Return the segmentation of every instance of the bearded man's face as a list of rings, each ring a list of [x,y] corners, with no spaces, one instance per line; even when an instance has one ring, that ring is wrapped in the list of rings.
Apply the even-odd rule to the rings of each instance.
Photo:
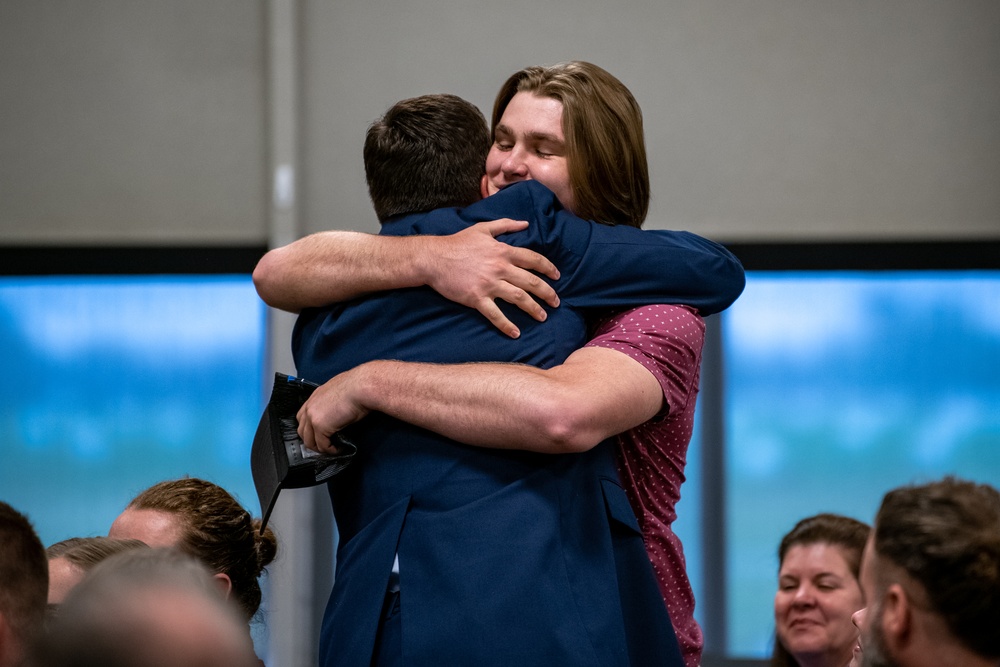
[[[861,630],[861,636],[862,658],[861,667],[901,667],[888,654],[884,635],[882,631],[882,621],[883,611],[881,602],[876,600],[876,604],[869,608],[866,614],[866,622]]]

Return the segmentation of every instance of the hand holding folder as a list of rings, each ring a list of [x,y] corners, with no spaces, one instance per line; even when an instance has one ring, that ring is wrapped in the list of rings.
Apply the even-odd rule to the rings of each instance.
[[[322,484],[347,466],[357,451],[355,446],[338,433],[333,436],[341,453],[334,455],[322,454],[305,447],[297,432],[298,424],[296,413],[318,385],[296,377],[276,373],[271,396],[259,423],[253,442],[251,454],[251,469],[262,512],[261,532],[265,527],[281,488],[303,488]]]

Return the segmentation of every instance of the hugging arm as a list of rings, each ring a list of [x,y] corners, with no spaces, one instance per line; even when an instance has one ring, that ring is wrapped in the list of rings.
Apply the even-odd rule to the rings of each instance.
[[[372,361],[337,376],[316,390],[299,413],[300,431],[306,444],[321,449],[328,447],[329,435],[364,417],[370,411],[379,411],[469,445],[560,453],[584,451],[611,436],[684,407],[696,391],[705,325],[692,309],[660,305],[641,308],[617,315],[603,325],[589,345],[572,353],[563,364],[546,370],[517,364],[477,363],[451,365],[390,361]]]
[[[616,350],[587,346],[573,353],[562,365],[545,370],[519,364],[479,363],[449,365],[393,361],[372,361],[337,376],[317,389],[299,412],[300,434],[308,446],[329,452],[330,434],[364,417],[370,411],[379,411],[469,445],[560,453],[584,451],[611,436],[642,423],[660,411],[664,398],[658,381],[642,364]]]
[[[332,231],[316,233],[266,253],[253,272],[254,285],[261,299],[271,307],[293,312],[347,300],[380,290],[428,285],[450,300],[478,310],[498,328],[515,338],[520,332],[501,312],[494,299],[501,299],[517,306],[536,319],[545,320],[545,311],[532,295],[554,307],[559,303],[556,293],[537,273],[556,279],[560,276],[555,266],[543,256],[529,249],[516,247],[494,240],[496,235],[525,229],[527,222],[503,219],[477,224],[449,236],[386,236],[344,231]]]
[[[381,290],[428,285],[444,297],[479,311],[495,326],[515,338],[520,333],[498,308],[496,298],[514,304],[539,321],[545,320],[545,311],[532,295],[554,308],[562,300],[578,308],[625,308],[654,303],[690,304],[705,315],[724,310],[741,294],[746,280],[739,260],[719,244],[690,233],[661,230],[644,231],[629,227],[612,227],[584,221],[560,210],[552,223],[533,222],[535,237],[541,239],[540,249],[566,271],[558,283],[559,294],[537,274],[561,278],[554,263],[532,250],[499,242],[494,236],[525,229],[528,223],[504,219],[478,223],[449,236],[379,236],[350,232],[321,232],[266,253],[254,271],[254,283],[262,299],[271,306],[295,312],[307,307],[319,307]]]

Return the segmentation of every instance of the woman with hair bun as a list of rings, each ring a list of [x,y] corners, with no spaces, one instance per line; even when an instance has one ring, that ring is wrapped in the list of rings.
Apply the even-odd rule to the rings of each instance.
[[[122,539],[138,539],[153,547],[174,547],[199,559],[212,571],[224,592],[238,604],[248,622],[253,619],[259,608],[262,596],[259,578],[277,554],[277,538],[270,528],[260,532],[260,519],[253,518],[229,492],[214,483],[196,478],[183,478],[158,483],[139,493],[112,524],[108,537]]]

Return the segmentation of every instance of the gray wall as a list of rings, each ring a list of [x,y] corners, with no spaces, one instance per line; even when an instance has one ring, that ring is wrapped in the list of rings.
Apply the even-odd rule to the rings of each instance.
[[[310,230],[357,220],[368,214],[357,163],[364,124],[399,97],[434,91],[457,92],[489,111],[495,90],[507,75],[524,65],[582,58],[603,65],[630,86],[644,109],[655,190],[649,226],[690,229],[725,240],[1000,236],[1000,4],[990,0],[975,2],[780,0],[641,0],[552,3],[518,0],[489,9],[484,3],[461,0],[425,0],[405,3],[353,3],[351,8],[320,2],[307,3],[308,25],[304,34],[305,219]]]
[[[582,58],[601,64],[629,85],[644,108],[655,189],[648,226],[690,229],[726,241],[1000,238],[1000,4],[992,0],[644,0],[549,2],[515,0],[496,7],[477,0],[345,1],[314,0],[1,0],[0,10],[0,243],[263,244],[274,239],[270,174],[279,162],[297,167],[297,196],[290,235],[338,226],[363,230],[376,228],[364,188],[360,152],[365,126],[396,99],[428,92],[454,91],[488,110],[503,78],[524,65]],[[268,9],[283,4],[293,13],[292,27],[276,33]],[[280,39],[292,39],[290,49],[274,48]]]
[[[264,77],[265,52],[262,4],[237,0],[191,0],[160,2],[149,0],[0,0],[0,228],[3,242],[82,244],[234,243],[266,239]]]

